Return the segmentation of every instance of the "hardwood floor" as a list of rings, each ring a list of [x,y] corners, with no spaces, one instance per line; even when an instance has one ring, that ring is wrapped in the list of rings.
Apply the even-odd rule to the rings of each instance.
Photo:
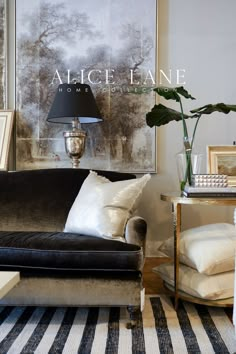
[[[152,267],[153,268],[163,263],[169,262],[171,260],[168,258],[149,257],[151,258],[146,258],[145,262],[143,275],[144,281],[145,293],[150,295],[155,294],[172,294],[163,286],[163,282],[162,280],[157,274],[152,271]],[[227,314],[230,320],[232,321],[233,309],[231,308],[225,308]]]
[[[170,261],[170,259],[161,257],[159,259],[158,257],[152,258],[151,257],[145,259],[144,271],[143,273],[145,292],[147,294],[169,294],[168,290],[164,288],[162,280],[157,274],[152,271],[152,267],[153,268],[163,263]]]

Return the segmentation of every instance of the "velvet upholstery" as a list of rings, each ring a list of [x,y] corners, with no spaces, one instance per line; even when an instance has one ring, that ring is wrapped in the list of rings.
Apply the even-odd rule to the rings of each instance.
[[[142,285],[140,278],[133,280],[109,278],[111,279],[89,278],[82,279],[80,278],[75,279],[70,277],[64,278],[53,277],[41,278],[35,277],[22,277],[20,282],[4,297],[0,301],[0,305],[26,306],[128,306],[140,306]]]
[[[83,169],[49,169],[45,170],[22,171],[12,172],[0,172],[0,230],[5,231],[62,231],[64,227],[70,209],[75,199],[84,180],[89,175],[89,170]],[[135,175],[123,173],[104,171],[98,171],[98,173],[113,181],[135,178]]]
[[[146,221],[142,218],[138,216],[134,216],[127,221],[125,232],[125,236],[127,243],[137,245],[143,248],[143,252],[145,255],[145,241],[147,229],[147,225]]]
[[[142,249],[138,246],[131,244],[111,240],[101,239],[97,237],[79,235],[61,232],[57,233],[41,232],[2,232],[0,234],[0,266],[8,266],[23,268],[53,269],[102,270],[132,270],[134,271],[142,269],[143,257]]]
[[[51,169],[47,170],[20,171],[14,172],[0,172],[0,270],[20,270],[21,281],[0,301],[2,305],[83,306],[101,305],[116,306],[125,305],[132,306],[140,306],[142,289],[142,275],[143,255],[146,231],[146,221],[139,217],[130,218],[125,229],[124,242],[106,240],[89,236],[88,241],[83,236],[63,233],[66,218],[84,180],[89,175],[89,170],[78,169]],[[112,181],[136,178],[133,174],[104,171],[96,171]],[[76,256],[66,255],[68,259],[63,258],[67,252],[75,252]],[[36,259],[39,255],[46,254],[40,259]],[[96,257],[92,252],[97,252]],[[80,237],[80,243],[76,243]],[[60,266],[55,268],[55,264]]]
[[[120,270],[116,271],[112,270],[97,270],[65,269],[37,268],[21,268],[17,266],[16,267],[12,266],[0,266],[0,271],[20,271],[20,275],[21,279],[34,277],[35,278],[42,278],[46,279],[46,278],[69,279],[91,279],[93,278],[103,280],[107,280],[111,279],[116,280],[135,280],[140,282],[142,279],[142,271],[128,271]]]

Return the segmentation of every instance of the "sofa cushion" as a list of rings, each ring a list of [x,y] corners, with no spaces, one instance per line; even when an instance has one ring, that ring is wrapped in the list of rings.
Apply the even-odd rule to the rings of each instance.
[[[98,175],[95,171],[90,171],[90,173],[84,182],[70,210],[66,223],[64,231],[87,235],[91,235],[109,239],[115,239],[121,241],[125,241],[124,236],[124,230],[128,219],[136,208],[142,193],[143,189],[151,176],[147,174],[140,178],[113,182],[103,176]]]
[[[143,254],[142,250],[139,246],[111,240],[105,240],[97,237],[80,235],[71,233],[56,232],[6,232],[2,231],[0,234],[0,264],[1,268],[6,267],[32,268],[43,269],[55,269],[100,270],[132,270],[137,271],[142,269],[143,261]]]

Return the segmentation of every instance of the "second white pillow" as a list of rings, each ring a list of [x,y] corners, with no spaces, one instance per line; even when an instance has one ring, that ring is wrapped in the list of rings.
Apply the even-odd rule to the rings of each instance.
[[[230,298],[234,296],[234,271],[224,273],[211,276],[201,274],[194,269],[181,264],[179,268],[179,290],[180,290],[195,297],[211,300],[217,300],[221,299]],[[174,285],[174,267],[173,263],[165,263],[167,264],[162,264],[152,270],[157,273],[158,273],[165,282],[173,287]]]
[[[222,223],[215,224],[209,224],[187,230],[181,233],[180,244],[180,253],[179,258],[180,262],[198,270],[198,272],[210,275],[234,270],[235,264],[236,231],[234,224]],[[174,242],[173,237],[164,242],[159,249],[163,253],[170,257],[174,257]]]

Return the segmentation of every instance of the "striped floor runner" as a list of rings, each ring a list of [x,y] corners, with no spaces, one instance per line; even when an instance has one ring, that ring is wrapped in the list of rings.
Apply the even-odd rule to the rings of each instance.
[[[125,308],[53,308],[31,307],[0,307],[0,354],[16,354],[21,353],[28,354],[33,353],[44,354],[48,353],[55,354],[63,353],[68,354],[78,353],[85,354],[91,353],[98,354],[127,354],[131,353],[140,354],[148,353],[152,354],[163,353],[169,354],[200,353],[206,354],[215,353],[223,354],[236,352],[236,340],[233,326],[223,309],[190,304],[181,302],[177,314],[174,310],[172,300],[165,296],[146,297],[145,310],[140,317],[140,325],[136,328],[131,330],[125,329],[128,318]]]

